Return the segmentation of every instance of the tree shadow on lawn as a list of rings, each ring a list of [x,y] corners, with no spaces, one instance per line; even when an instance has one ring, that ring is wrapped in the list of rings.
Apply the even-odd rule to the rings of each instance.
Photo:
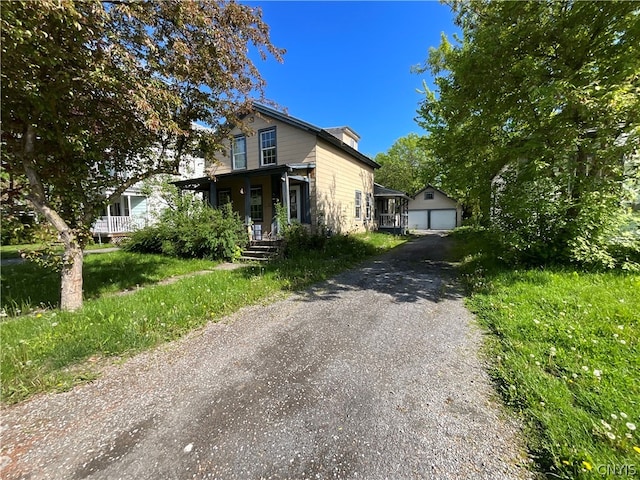
[[[94,255],[85,258],[83,269],[83,295],[85,299],[96,298],[105,293],[125,290],[157,282],[161,279],[160,271],[167,267],[169,260],[160,256],[148,255],[126,254],[120,253],[114,255],[108,254]],[[1,277],[1,306],[9,316],[19,315],[29,308],[58,308],[60,297],[60,274],[30,262],[2,268]]]

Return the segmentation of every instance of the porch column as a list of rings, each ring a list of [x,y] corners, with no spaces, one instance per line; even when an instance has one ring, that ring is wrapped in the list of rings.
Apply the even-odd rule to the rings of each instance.
[[[245,205],[245,225],[250,225],[251,221],[251,186],[250,177],[246,176],[244,179]]]
[[[308,180],[302,183],[301,199],[303,211],[302,209],[302,223],[311,224],[310,199],[310,186]]]
[[[111,213],[110,215],[111,208],[111,204],[108,204],[106,209],[107,211],[107,233],[112,233],[111,224]]]
[[[209,203],[211,207],[217,207],[217,186],[215,182],[211,181],[209,185]]]
[[[285,172],[282,178],[284,184],[283,193],[283,206],[285,207],[287,215],[287,225],[291,224],[290,212],[290,208],[289,204],[290,200],[290,188],[289,177],[287,172]]]

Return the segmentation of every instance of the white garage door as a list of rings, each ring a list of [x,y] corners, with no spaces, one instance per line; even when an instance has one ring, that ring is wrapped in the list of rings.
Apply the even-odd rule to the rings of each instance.
[[[409,211],[408,214],[409,229],[424,230],[428,229],[428,224],[429,212],[426,210],[418,210],[416,211]]]
[[[431,210],[431,223],[430,228],[436,230],[450,230],[456,228],[456,210]]]
[[[416,210],[408,212],[409,228],[411,229],[424,230],[428,229],[439,230],[450,230],[456,227],[456,209],[446,209],[444,210]]]

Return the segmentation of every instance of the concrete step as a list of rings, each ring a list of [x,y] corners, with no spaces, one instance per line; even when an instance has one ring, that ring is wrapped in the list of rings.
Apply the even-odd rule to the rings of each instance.
[[[282,248],[282,241],[264,240],[253,240],[247,248],[242,253],[240,259],[246,261],[268,261],[279,256]]]

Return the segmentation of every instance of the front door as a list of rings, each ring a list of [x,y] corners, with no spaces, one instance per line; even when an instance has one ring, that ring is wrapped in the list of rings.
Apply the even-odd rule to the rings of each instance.
[[[300,203],[301,195],[301,190],[299,185],[290,186],[289,197],[289,201],[290,217],[291,221],[296,221],[301,222],[301,207]]]

